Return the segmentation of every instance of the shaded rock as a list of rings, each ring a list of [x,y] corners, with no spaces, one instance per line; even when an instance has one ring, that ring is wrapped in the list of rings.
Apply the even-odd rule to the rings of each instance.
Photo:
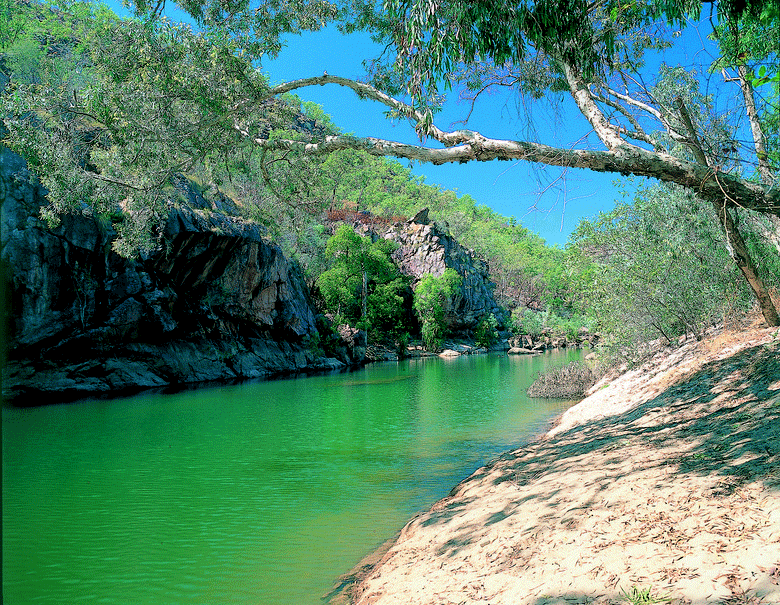
[[[196,207],[174,206],[161,230],[160,247],[133,260],[120,257],[110,249],[114,231],[108,223],[90,215],[88,211],[64,215],[60,225],[52,230],[37,217],[46,196],[19,156],[0,146],[0,199],[2,211],[2,261],[10,306],[7,335],[8,361],[3,374],[3,395],[21,404],[38,402],[42,393],[65,398],[193,382],[261,377],[285,372],[342,367],[345,363],[312,351],[309,344],[318,340],[318,331],[310,297],[302,276],[256,224],[216,212],[220,205],[209,201],[185,181],[177,182],[178,192]],[[365,337],[356,339],[346,358],[360,360],[365,351]]]
[[[429,209],[427,207],[421,210],[413,217],[407,223],[417,223],[427,225],[429,222],[428,213],[429,215]]]

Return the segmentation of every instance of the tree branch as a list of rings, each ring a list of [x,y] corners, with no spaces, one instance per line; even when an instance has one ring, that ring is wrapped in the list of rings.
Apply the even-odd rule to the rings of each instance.
[[[624,102],[633,106],[655,117],[667,131],[671,138],[674,140],[682,142],[686,140],[686,137],[672,128],[659,110],[630,96],[622,94],[610,88],[607,89],[609,94]]]
[[[573,70],[568,69],[574,93],[583,107],[591,112],[592,123],[602,131],[597,133],[611,150],[603,151],[557,148],[537,143],[488,138],[472,130],[443,131],[431,123],[427,128],[428,135],[443,144],[445,148],[432,148],[369,137],[363,138],[344,135],[327,137],[321,142],[307,142],[281,139],[271,140],[253,137],[237,125],[235,129],[261,149],[294,150],[305,155],[323,155],[346,149],[360,150],[374,156],[389,156],[439,165],[457,162],[503,160],[521,160],[562,167],[583,168],[599,172],[607,172],[655,178],[689,188],[704,199],[723,203],[724,195],[731,207],[737,199],[741,207],[780,216],[780,190],[755,183],[701,164],[684,160],[662,152],[649,151],[625,142],[618,134],[617,128],[610,125],[585,86]],[[361,97],[376,100],[414,121],[417,126],[425,123],[427,117],[411,106],[390,96],[367,84],[336,76],[324,75],[294,81],[271,88],[265,96],[270,97],[313,85],[336,84],[352,89]],[[665,123],[657,110],[645,105],[648,110]],[[682,139],[688,139],[676,133]]]
[[[300,141],[253,139],[260,148],[294,150],[305,155],[323,155],[346,149],[360,150],[374,156],[389,156],[439,165],[457,162],[503,160],[521,160],[562,167],[583,168],[595,171],[637,175],[675,183],[691,189],[704,199],[722,202],[725,194],[732,200],[739,200],[739,206],[761,212],[780,215],[780,190],[768,189],[757,183],[661,152],[653,152],[629,145],[614,151],[599,151],[575,149],[561,149],[537,143],[486,138],[478,133],[472,133],[468,141],[456,146],[435,149],[369,137],[331,136],[320,142],[310,143]]]
[[[687,145],[691,150],[698,163],[707,166],[709,163],[703,151],[690,115],[684,102],[681,96],[677,96],[674,101],[674,107],[678,112],[683,123],[688,131],[688,136],[685,141]]]
[[[625,116],[635,130],[631,131],[621,126],[618,126],[618,133],[624,133],[629,137],[635,140],[642,141],[651,145],[655,148],[658,142],[646,134],[636,118],[623,106],[609,98],[594,95],[593,99],[613,108]]]
[[[581,76],[574,67],[565,61],[561,61],[564,73],[570,89],[572,96],[580,111],[592,126],[599,139],[612,151],[628,144],[619,135],[618,129],[612,126],[601,111]]]
[[[419,111],[410,105],[392,97],[368,84],[342,77],[325,74],[324,75],[296,80],[274,87],[267,93],[267,97],[277,96],[297,89],[315,85],[335,84],[349,88],[355,92],[360,98],[368,98],[379,102],[391,108],[400,115],[413,121],[416,129],[421,135],[430,137],[446,146],[458,145],[469,139],[474,134],[467,130],[460,130],[451,132],[443,131],[430,122],[430,116]]]

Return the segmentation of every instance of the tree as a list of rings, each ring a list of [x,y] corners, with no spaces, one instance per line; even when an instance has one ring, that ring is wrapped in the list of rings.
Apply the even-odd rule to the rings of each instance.
[[[597,266],[588,299],[603,331],[617,350],[630,351],[643,342],[660,337],[670,341],[685,333],[700,337],[706,328],[749,308],[750,292],[728,255],[718,220],[709,211],[709,205],[680,187],[659,185],[640,190],[632,203],[620,202],[615,209],[590,221],[582,221],[572,237],[573,245],[592,258]],[[775,287],[780,286],[780,257],[774,249],[761,250],[761,243],[748,236],[751,256],[765,257],[766,272],[762,277]]]
[[[446,334],[445,312],[450,302],[457,294],[462,282],[462,277],[451,268],[447,268],[439,278],[429,274],[425,275],[418,283],[414,291],[414,309],[418,316],[421,326],[421,332],[425,346],[430,350],[439,349]]]
[[[657,97],[644,61],[644,52],[673,44],[673,30],[702,15],[700,0],[656,0],[649,2],[566,0],[476,0],[388,0],[380,7],[370,0],[268,0],[255,10],[245,2],[182,0],[181,5],[194,17],[200,30],[195,32],[160,19],[165,2],[139,2],[140,20],[108,24],[100,30],[90,55],[93,77],[86,93],[17,85],[6,110],[16,116],[6,120],[13,144],[27,148],[30,155],[58,141],[24,136],[31,113],[62,137],[71,136],[63,124],[85,119],[122,150],[94,149],[90,164],[75,158],[45,167],[70,175],[52,191],[56,200],[76,204],[72,190],[93,192],[96,198],[114,203],[127,197],[142,201],[159,178],[199,160],[217,161],[225,151],[258,150],[266,164],[325,155],[345,149],[432,163],[502,160],[518,160],[654,178],[690,189],[716,211],[738,266],[754,291],[768,325],[780,325],[780,319],[740,234],[734,212],[738,208],[780,217],[780,188],[773,185],[777,167],[760,159],[760,146],[739,144],[737,121],[730,119],[728,145],[712,139],[689,102],[700,95],[696,89],[669,99]],[[476,101],[483,90],[508,85],[529,100],[565,96],[585,119],[598,141],[587,147],[558,148],[537,141],[489,138],[470,129],[444,130],[433,122],[443,91],[453,86]],[[286,136],[258,127],[260,110],[269,102],[306,86],[335,85],[349,88],[362,98],[385,104],[391,117],[408,121],[420,137],[420,145],[340,134]],[[323,74],[270,87],[255,69],[259,61],[280,51],[282,34],[316,28],[335,20],[346,30],[366,29],[387,46],[384,55],[371,63],[370,79],[361,81]],[[754,19],[767,35],[780,24],[777,0],[722,0],[712,18],[728,28],[744,19]],[[755,111],[759,124],[774,114],[771,104],[758,100]],[[752,166],[772,178],[772,184],[752,178]],[[729,100],[747,102],[741,92]],[[777,56],[776,45],[767,56]]]
[[[360,236],[349,225],[340,225],[333,236],[327,241],[326,254],[331,260],[332,266],[320,275],[317,282],[328,309],[341,319],[351,322],[365,329],[382,329],[392,332],[402,322],[404,315],[402,292],[407,286],[390,257],[398,245],[391,241],[380,239],[374,242],[367,236]]]

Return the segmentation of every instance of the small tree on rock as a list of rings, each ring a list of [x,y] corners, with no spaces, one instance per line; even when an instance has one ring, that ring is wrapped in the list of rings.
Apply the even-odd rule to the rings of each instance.
[[[389,240],[380,239],[375,242],[368,236],[361,236],[347,225],[341,225],[327,243],[326,254],[333,265],[316,280],[327,309],[343,320],[364,329],[401,324],[403,317],[403,290],[407,287],[405,281],[389,257],[398,245]]]
[[[429,274],[423,277],[418,284],[414,292],[414,309],[420,321],[423,341],[426,348],[432,351],[440,348],[446,333],[445,310],[450,300],[457,295],[462,283],[462,277],[449,267],[439,278]]]

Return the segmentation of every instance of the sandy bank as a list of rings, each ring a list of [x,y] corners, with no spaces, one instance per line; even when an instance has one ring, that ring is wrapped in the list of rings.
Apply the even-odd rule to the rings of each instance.
[[[566,412],[547,436],[477,471],[427,512],[410,521],[379,561],[366,567],[350,593],[356,604],[474,604],[550,605],[568,603],[620,604],[635,587],[674,604],[780,605],[780,334],[777,329],[755,329],[685,344],[608,383],[597,385],[593,394]]]

